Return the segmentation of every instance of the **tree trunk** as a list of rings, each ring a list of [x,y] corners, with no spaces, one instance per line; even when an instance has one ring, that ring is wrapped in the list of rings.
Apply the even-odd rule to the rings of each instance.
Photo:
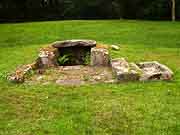
[[[176,1],[175,0],[171,0],[172,2],[172,8],[171,6],[172,10],[171,8],[172,12],[171,10],[172,14],[172,21],[175,21],[176,19],[176,11],[175,13],[176,8],[175,10],[176,5]]]

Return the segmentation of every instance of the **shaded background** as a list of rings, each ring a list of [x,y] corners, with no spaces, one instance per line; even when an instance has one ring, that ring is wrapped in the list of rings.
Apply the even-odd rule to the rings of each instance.
[[[122,18],[127,19],[139,19],[162,20],[171,20],[171,0],[0,0],[0,22],[20,21],[24,21],[47,20],[53,20],[76,19],[118,19]],[[180,0],[176,0],[176,15],[177,19],[180,19]]]

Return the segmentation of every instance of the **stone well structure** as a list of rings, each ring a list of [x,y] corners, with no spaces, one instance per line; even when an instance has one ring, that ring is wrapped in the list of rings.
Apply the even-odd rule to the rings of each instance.
[[[41,48],[39,52],[37,60],[31,64],[25,65],[18,68],[15,72],[8,76],[8,80],[12,81],[13,82],[23,82],[25,77],[27,73],[33,70],[44,69],[45,69],[53,67],[62,66],[84,65],[99,66],[109,66],[110,62],[109,52],[105,49],[101,48],[96,48],[96,41],[92,40],[66,40],[64,41],[58,41],[53,43],[47,47]],[[63,58],[61,59],[67,59],[67,62],[59,62],[59,59]]]
[[[63,41],[58,41],[53,43],[49,46],[47,47],[41,48],[39,52],[38,57],[32,64],[24,65],[20,67],[13,73],[8,76],[8,80],[12,81],[13,82],[22,83],[28,73],[34,70],[44,70],[48,68],[60,66],[86,65],[97,66],[107,66],[111,68],[112,68],[113,73],[117,81],[117,82],[122,81],[133,81],[162,80],[171,80],[173,77],[173,72],[167,67],[155,61],[156,62],[149,62],[133,63],[129,63],[123,58],[111,59],[109,53],[108,48],[106,48],[98,47],[96,41],[92,40],[67,40]]]
[[[69,56],[69,62],[63,65],[82,65],[86,64],[86,59],[89,58],[90,58],[91,48],[95,47],[96,45],[96,41],[90,40],[67,40],[65,41],[58,41],[52,44],[52,48],[53,47],[57,49],[58,49],[58,50],[60,57],[67,56]]]

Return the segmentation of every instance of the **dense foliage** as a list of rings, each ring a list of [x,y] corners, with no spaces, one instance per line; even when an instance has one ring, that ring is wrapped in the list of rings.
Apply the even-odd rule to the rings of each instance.
[[[0,0],[0,20],[23,20],[56,19],[117,19],[121,18],[136,19],[171,19],[171,0]],[[176,17],[180,19],[180,0],[176,0],[176,13],[177,13]]]

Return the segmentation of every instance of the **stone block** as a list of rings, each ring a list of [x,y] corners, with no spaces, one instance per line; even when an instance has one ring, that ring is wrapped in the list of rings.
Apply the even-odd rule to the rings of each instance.
[[[154,62],[142,62],[138,64],[139,68],[143,71],[143,73],[140,79],[141,81],[154,80],[172,80],[174,72],[173,74],[173,71],[166,66],[156,61],[152,61]]]
[[[116,51],[120,49],[119,46],[115,45],[111,45],[112,50],[116,50]]]
[[[54,67],[58,65],[58,61],[57,61],[59,54],[59,52],[57,48],[49,47],[44,48],[40,49],[39,56],[40,64],[41,68],[45,68]]]
[[[97,47],[91,49],[91,65],[94,66],[109,66],[110,64],[110,58],[109,54],[108,49],[100,48],[95,48]]]
[[[132,81],[139,80],[141,73],[141,71],[138,66],[134,63],[130,63],[130,64],[123,58],[119,58],[117,59],[113,59],[111,62],[112,69],[114,74],[116,77],[118,81]]]

